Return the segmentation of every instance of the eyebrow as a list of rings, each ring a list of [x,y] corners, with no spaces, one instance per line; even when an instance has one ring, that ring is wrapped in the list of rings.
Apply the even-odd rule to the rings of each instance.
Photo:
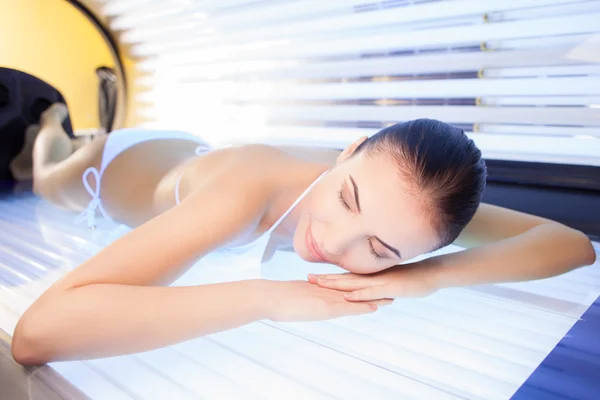
[[[382,240],[376,236],[374,238],[379,241],[382,245],[392,252],[399,258],[401,259],[402,258],[400,252],[395,248],[386,243]]]
[[[359,199],[359,194],[358,187],[356,183],[351,175],[349,175],[349,177],[354,189],[354,194],[355,200],[358,210],[359,214],[361,211],[361,209]]]
[[[359,199],[359,192],[358,187],[356,183],[351,175],[349,175],[350,180],[353,186],[354,191],[354,195],[359,214],[361,211]],[[378,241],[385,247],[392,252],[399,258],[401,259],[402,258],[401,254],[399,250],[388,244],[379,238],[380,237],[375,236],[374,238]]]

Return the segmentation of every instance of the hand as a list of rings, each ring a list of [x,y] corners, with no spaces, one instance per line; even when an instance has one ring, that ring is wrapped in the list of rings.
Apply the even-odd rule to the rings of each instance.
[[[395,266],[373,274],[361,275],[352,273],[319,275],[308,275],[308,281],[321,287],[347,292],[345,297],[348,301],[361,302],[385,299],[393,299],[399,297],[424,297],[435,292],[437,288],[433,281],[431,272],[426,262],[417,262],[417,263]]]
[[[282,322],[323,320],[346,316],[371,313],[377,310],[378,306],[390,304],[391,300],[381,300],[357,303],[352,303],[345,300],[344,292],[320,287],[305,281],[267,281],[267,295],[268,319],[275,321]]]

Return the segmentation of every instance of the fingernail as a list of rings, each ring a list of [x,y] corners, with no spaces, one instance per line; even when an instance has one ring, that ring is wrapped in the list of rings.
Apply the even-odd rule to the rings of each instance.
[[[377,310],[378,308],[378,306],[374,304],[370,304],[370,306],[373,310]]]
[[[327,279],[323,278],[318,278],[318,282],[320,283],[324,283],[327,282]]]
[[[354,294],[352,293],[345,293],[344,296],[346,299],[352,299],[354,298]]]

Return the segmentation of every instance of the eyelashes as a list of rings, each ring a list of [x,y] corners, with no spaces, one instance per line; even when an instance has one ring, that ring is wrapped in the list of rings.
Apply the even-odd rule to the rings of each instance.
[[[371,255],[378,261],[382,258],[382,257],[378,255],[375,251],[371,241],[370,240],[368,241]]]
[[[341,190],[338,193],[338,198],[341,203],[347,210],[351,210],[350,206],[348,205],[343,196],[343,194]]]
[[[370,253],[377,261],[381,260],[382,256],[378,255],[373,246],[371,240],[368,240],[369,247]],[[341,189],[338,193],[338,198],[343,207],[350,211],[352,211],[350,207],[344,199]]]

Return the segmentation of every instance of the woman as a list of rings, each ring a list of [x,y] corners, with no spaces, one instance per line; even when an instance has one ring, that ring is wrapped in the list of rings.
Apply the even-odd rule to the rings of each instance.
[[[52,285],[23,315],[15,330],[12,349],[14,358],[24,365],[58,360],[89,358],[144,351],[264,319],[279,321],[315,320],[368,313],[400,296],[424,296],[446,287],[536,279],[557,275],[594,262],[595,253],[586,235],[552,221],[480,203],[485,181],[485,166],[480,152],[461,130],[438,121],[424,119],[394,125],[369,138],[361,138],[332,159],[328,153],[296,155],[271,146],[253,145],[210,151],[203,141],[191,135],[175,132],[117,131],[98,139],[71,154],[72,145],[60,126],[67,109],[57,104],[44,114],[33,152],[34,192],[61,207],[81,211],[93,228],[95,209],[134,229]],[[199,258],[212,251],[228,251],[259,263],[275,249],[291,246],[303,260],[336,264],[351,274],[309,277],[308,281],[281,282],[257,279],[189,287],[166,287]],[[454,242],[469,249],[459,253],[435,257],[407,265],[401,263]]]

